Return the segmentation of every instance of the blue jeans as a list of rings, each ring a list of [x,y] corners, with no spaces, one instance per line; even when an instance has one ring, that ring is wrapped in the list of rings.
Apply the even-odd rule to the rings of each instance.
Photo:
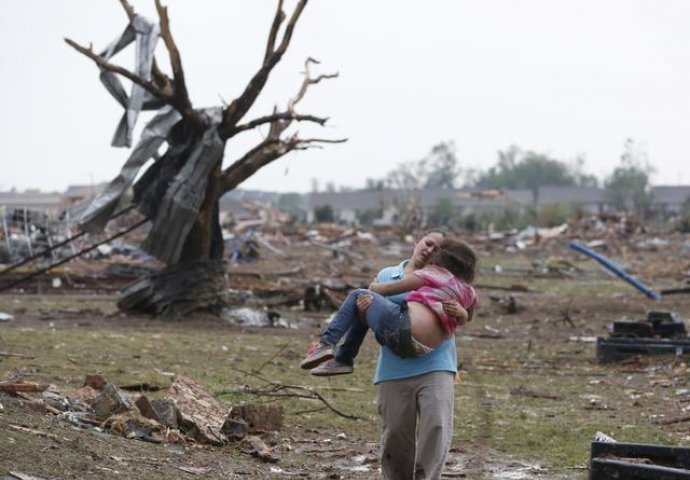
[[[379,344],[387,346],[395,353],[403,357],[413,355],[411,351],[411,336],[406,306],[397,304],[378,294],[365,289],[357,289],[349,294],[322,335],[321,341],[335,346],[345,336],[344,342],[338,349],[335,355],[336,360],[352,366],[368,330],[372,330]],[[365,312],[365,323],[360,320],[356,302],[357,297],[362,294],[373,295],[373,302]]]

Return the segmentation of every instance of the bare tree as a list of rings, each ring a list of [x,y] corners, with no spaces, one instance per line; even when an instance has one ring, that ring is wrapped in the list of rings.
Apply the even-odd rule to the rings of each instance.
[[[263,89],[271,72],[287,50],[295,27],[308,0],[298,0],[285,26],[281,28],[287,17],[279,0],[269,33],[262,63],[241,94],[225,106],[211,109],[196,109],[189,98],[180,53],[172,36],[167,10],[159,0],[155,0],[159,23],[153,23],[136,14],[127,0],[119,0],[130,21],[124,34],[100,53],[66,38],[68,44],[95,62],[101,72],[101,80],[126,110],[113,141],[113,146],[131,146],[131,130],[140,110],[155,109],[158,113],[147,125],[120,173],[93,202],[82,219],[81,226],[86,231],[101,231],[122,202],[123,194],[132,185],[136,208],[151,220],[150,230],[142,248],[166,263],[164,271],[140,279],[120,292],[118,306],[124,310],[139,311],[176,317],[197,309],[212,309],[222,306],[225,288],[222,240],[218,216],[218,201],[223,194],[235,188],[261,168],[289,152],[346,141],[315,138],[301,138],[287,129],[295,122],[309,122],[325,125],[327,118],[301,114],[295,110],[310,86],[338,74],[312,76],[310,70],[317,61],[309,57],[305,62],[305,76],[296,94],[281,112],[277,107],[269,115],[242,122]],[[263,126],[269,128],[265,138],[239,158],[225,166],[223,161],[225,146],[234,136]],[[131,70],[112,63],[112,56],[133,40],[137,42],[136,67]],[[153,53],[158,35],[162,39],[169,56],[172,78],[161,70]],[[119,82],[121,76],[133,82],[131,94],[127,95]],[[151,158],[156,160],[134,183],[140,168]],[[157,152],[163,143],[168,146],[159,158]]]

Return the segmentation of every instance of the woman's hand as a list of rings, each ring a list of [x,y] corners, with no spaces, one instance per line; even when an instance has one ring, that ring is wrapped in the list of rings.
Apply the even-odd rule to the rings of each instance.
[[[446,314],[455,318],[458,326],[463,326],[466,322],[471,321],[471,318],[466,309],[465,309],[455,300],[446,300],[442,302],[442,308]]]

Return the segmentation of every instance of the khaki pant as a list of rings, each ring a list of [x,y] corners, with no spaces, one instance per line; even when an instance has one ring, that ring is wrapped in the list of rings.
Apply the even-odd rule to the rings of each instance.
[[[454,382],[454,374],[450,372],[434,372],[406,379],[382,382],[379,387],[378,411],[383,423],[381,442],[381,467],[384,478],[390,480],[416,480],[439,479],[451,444],[453,428]]]

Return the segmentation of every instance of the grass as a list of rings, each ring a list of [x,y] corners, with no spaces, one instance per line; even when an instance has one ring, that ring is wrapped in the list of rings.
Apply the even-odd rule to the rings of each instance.
[[[679,405],[672,391],[686,387],[688,375],[685,359],[662,357],[635,364],[597,365],[594,344],[572,341],[573,337],[594,336],[621,312],[634,313],[647,304],[645,299],[622,281],[597,275],[561,278],[483,274],[477,283],[508,287],[518,283],[529,287],[530,292],[481,291],[482,309],[457,342],[462,371],[456,391],[454,445],[465,451],[496,458],[509,457],[537,463],[559,473],[559,478],[584,478],[589,456],[589,443],[597,430],[621,440],[639,443],[678,444],[688,440],[682,426],[660,426],[655,420],[678,415]],[[116,385],[146,384],[167,387],[177,374],[192,377],[229,406],[255,402],[280,402],[285,408],[286,435],[309,435],[324,439],[343,433],[354,446],[378,442],[379,432],[373,374],[378,348],[369,338],[361,352],[353,375],[323,379],[310,376],[297,366],[308,344],[318,333],[318,327],[296,330],[241,328],[210,322],[167,323],[148,319],[134,320],[118,315],[111,296],[52,296],[0,296],[0,311],[16,315],[13,321],[0,325],[0,350],[34,358],[0,356],[0,380],[18,376],[30,381],[53,384],[65,392],[81,387],[86,374],[100,371]],[[88,467],[90,457],[107,459],[109,450],[135,449],[142,459],[161,455],[157,447],[91,432],[70,443],[70,459],[63,459],[42,439],[5,430],[0,415],[0,451],[11,452],[10,460],[17,470],[30,471],[36,449],[48,448],[46,456],[38,461],[46,473],[61,463],[75,471]],[[282,398],[241,393],[242,385],[268,391],[275,383],[317,390],[335,409],[360,418],[354,421],[337,415],[317,399],[293,396]],[[331,461],[294,447],[281,461],[282,468],[322,468]],[[523,310],[510,316],[490,300],[490,295],[514,295]],[[153,479],[170,477],[170,472],[156,473],[153,463],[138,467],[136,473]],[[4,413],[5,421],[32,425],[36,420]],[[532,262],[514,257],[510,268],[527,268]],[[563,322],[563,311],[570,310],[574,325]],[[486,327],[501,337],[482,336]],[[680,308],[688,306],[683,298],[678,298]]]

